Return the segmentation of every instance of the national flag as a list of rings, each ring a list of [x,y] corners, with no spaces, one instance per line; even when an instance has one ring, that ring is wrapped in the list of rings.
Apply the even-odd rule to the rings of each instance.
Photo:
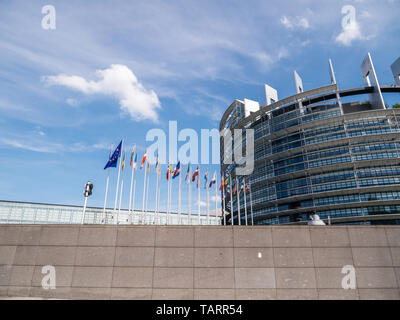
[[[199,168],[198,166],[193,174],[192,178],[192,182],[194,182],[196,178],[197,175],[198,177],[199,173]]]
[[[158,161],[158,157],[159,159],[158,154],[157,152],[156,161],[155,168],[157,171],[158,168],[158,163],[159,165]]]
[[[199,188],[200,186],[200,169],[198,169],[199,171],[198,172],[197,179],[197,183],[196,187]]]
[[[189,162],[186,175],[185,177],[185,181],[187,181],[188,175],[189,177],[190,169],[190,162]]]
[[[126,152],[127,151],[124,151],[124,155],[122,165],[122,171],[124,171],[125,160]]]
[[[136,152],[135,157],[133,164],[133,167],[132,167],[134,171],[136,169],[137,163],[137,154]]]
[[[161,166],[157,167],[157,179],[159,177],[161,169]]]
[[[230,185],[230,176],[228,176],[225,181],[225,182],[224,186]]]
[[[148,161],[147,166],[147,174],[149,174],[150,167],[150,163]]]
[[[246,187],[245,190],[245,192],[249,190],[247,189],[249,189],[251,185],[250,182],[249,182]]]
[[[146,150],[141,162],[141,166],[140,169],[142,169],[145,162],[147,158],[147,150]]]
[[[205,181],[205,185],[204,188],[206,189],[207,188],[208,180],[208,169],[207,169],[204,177]]]
[[[215,182],[216,184],[216,172],[215,170],[212,180],[210,182],[209,188],[211,188],[212,187]]]
[[[108,161],[104,168],[105,169],[109,168],[110,167],[116,167],[117,165],[118,158],[119,158],[121,154],[122,144],[122,139],[121,141],[111,156],[110,156]]]
[[[135,155],[135,151],[136,145],[134,146],[133,147],[130,160],[130,165],[132,168],[133,162],[133,160]]]
[[[168,168],[166,176],[166,179],[169,180],[169,176],[171,172],[172,168],[170,164],[168,167]]]
[[[221,175],[221,183],[219,189],[219,191],[222,191],[224,187],[225,186],[223,177]]]
[[[175,179],[178,175],[179,177],[180,171],[180,162],[179,160],[173,172],[172,179]]]
[[[234,187],[233,191],[233,195],[237,194],[236,193],[237,188],[237,184],[235,184]]]

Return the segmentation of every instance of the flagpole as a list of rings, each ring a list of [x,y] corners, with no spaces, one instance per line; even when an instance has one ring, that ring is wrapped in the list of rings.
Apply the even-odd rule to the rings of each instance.
[[[135,213],[135,199],[136,183],[136,178],[137,164],[135,161],[134,178],[134,185],[133,190],[132,207],[132,212],[133,212],[131,216],[131,224],[133,224],[133,219],[134,221],[133,217]]]
[[[161,180],[160,180],[157,193],[158,193],[158,198],[157,202],[156,206],[157,204],[157,209],[158,223],[161,224],[161,222],[159,216],[159,209],[160,211],[159,207],[160,197],[161,184]],[[161,167],[160,165],[159,174],[160,175],[161,173]]]
[[[156,191],[155,204],[153,218],[153,224],[157,223],[156,222],[157,207],[158,197],[158,172],[158,168],[156,168],[157,177],[156,178]]]
[[[121,186],[119,202],[119,206],[117,214],[116,224],[119,224],[119,217],[121,206],[122,195],[123,191],[124,177],[124,170],[122,170],[122,177]],[[125,149],[124,153],[124,157],[123,161],[125,161],[126,149]],[[121,150],[122,152],[122,147]]]
[[[218,217],[217,213],[218,209],[218,205],[217,194],[218,196],[217,189],[217,181],[215,178],[215,217],[217,222]],[[216,175],[215,173],[215,177],[216,179]]]
[[[143,220],[145,207],[145,203],[146,189],[146,183],[147,173],[146,164],[147,160],[145,158],[145,164],[144,162],[145,169],[144,182],[143,189],[142,206],[141,222],[143,225]]]
[[[208,174],[207,177],[207,183],[206,187],[207,195],[206,193],[207,205],[207,225],[209,225],[209,189],[208,178]]]
[[[191,193],[191,169],[189,166],[188,183],[188,220],[188,225],[191,225]]]
[[[133,179],[133,175],[134,171],[133,167],[134,165],[133,163],[134,159],[132,157],[133,157],[133,153],[135,149],[135,147],[134,146],[132,151],[131,160],[131,164],[130,162],[131,168],[131,177],[130,190],[129,207],[129,218],[131,221],[131,215],[132,199],[132,195]]]
[[[113,213],[113,217],[111,218],[115,218],[114,217],[117,205],[118,193],[119,189],[119,185],[120,173],[122,160],[120,160],[118,172],[117,182],[115,198],[114,208]],[[122,138],[121,149],[119,152],[118,158],[120,158],[122,156],[123,140]]]
[[[156,170],[157,175],[156,180],[156,195],[155,208],[155,212],[153,218],[153,224],[156,224],[158,219],[158,210],[159,192],[159,179],[160,169],[157,165]]]
[[[230,195],[231,211],[231,225],[234,225],[233,212],[233,193],[232,186],[231,175],[229,175],[230,189]]]
[[[237,190],[237,201],[238,215],[238,225],[241,225],[240,208],[240,191],[241,190]],[[238,179],[236,176],[236,188],[238,189],[239,185],[238,184]]]
[[[169,197],[170,193],[170,179],[171,181],[170,172],[171,174],[170,169],[170,165],[168,165],[168,170],[167,175],[168,173],[167,188],[167,216],[166,223],[168,226],[169,222],[169,208],[170,202],[169,204],[170,195]]]
[[[110,167],[108,167],[108,170],[106,184],[105,197],[104,201],[103,214],[101,222],[103,224],[105,224],[106,216],[106,206],[108,191],[109,183],[110,171]],[[110,149],[110,153],[109,158],[111,157],[112,149],[113,145],[111,143]]]
[[[251,220],[252,226],[254,225],[253,214],[252,202],[252,198],[251,183],[250,185],[249,192],[250,198],[250,202],[251,216]]]
[[[199,181],[200,177],[200,168],[197,169],[199,169],[197,179],[198,196],[198,225],[200,225],[200,185]]]
[[[147,174],[147,178],[146,195],[146,199],[145,212],[145,216],[147,219],[148,211],[148,195],[149,183],[150,169],[149,164],[148,162],[147,172],[148,170]]]
[[[170,175],[170,179],[169,182],[170,180],[169,184],[170,182],[169,188],[170,186],[169,201],[170,205],[169,210],[169,222],[171,222],[170,219],[172,208],[172,193],[173,183],[171,173],[173,172],[171,171]]]
[[[225,184],[225,177],[223,174],[222,181],[222,203],[223,201],[222,206],[222,213],[224,222],[224,226],[226,226],[226,222],[225,205],[225,188],[224,190]]]
[[[247,208],[246,193],[246,188],[245,179],[243,179],[244,189],[244,202],[245,218],[245,223],[247,227],[248,224]]]
[[[181,164],[179,164],[179,182],[178,199],[178,224],[181,225],[181,174]]]

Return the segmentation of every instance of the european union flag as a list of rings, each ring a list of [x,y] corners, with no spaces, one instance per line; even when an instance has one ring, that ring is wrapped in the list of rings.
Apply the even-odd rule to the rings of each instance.
[[[115,167],[117,166],[118,158],[119,158],[121,154],[122,144],[122,139],[121,141],[117,147],[114,152],[109,159],[104,169],[106,169],[110,167]]]

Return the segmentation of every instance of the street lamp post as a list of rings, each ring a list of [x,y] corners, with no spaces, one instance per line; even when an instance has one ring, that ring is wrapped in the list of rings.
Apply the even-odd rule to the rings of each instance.
[[[84,224],[85,214],[86,208],[88,195],[89,197],[92,193],[93,188],[93,184],[89,181],[88,181],[85,186],[84,193],[84,202],[82,218],[81,224]]]

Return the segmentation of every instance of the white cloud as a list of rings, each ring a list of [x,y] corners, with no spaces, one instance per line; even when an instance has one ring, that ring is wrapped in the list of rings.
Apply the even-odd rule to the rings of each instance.
[[[85,144],[80,142],[71,144],[65,144],[53,142],[44,139],[45,135],[44,131],[39,131],[40,139],[34,136],[28,135],[17,135],[6,137],[0,137],[0,147],[19,149],[43,153],[51,153],[74,152],[91,152],[101,150],[109,150],[110,145],[104,142],[91,144]]]
[[[74,75],[73,76],[62,74],[55,76],[48,76],[44,77],[45,82],[50,85],[61,85],[81,92],[88,95],[93,94],[102,94],[112,96],[119,100],[121,110],[128,113],[132,119],[137,121],[146,120],[158,121],[157,109],[162,108],[156,93],[152,90],[146,90],[133,73],[127,66],[118,64],[113,64],[107,69],[96,71],[96,75],[99,79],[98,81],[88,80],[82,77]]]
[[[310,26],[308,20],[305,18],[300,18],[300,20],[298,22],[298,26],[305,28],[303,29],[308,29]]]
[[[361,32],[360,27],[357,21],[352,21],[346,25],[342,26],[342,32],[336,37],[335,41],[346,46],[350,46],[353,40],[363,40],[364,38]]]
[[[284,17],[281,17],[280,21],[285,27],[289,29],[293,29],[296,27],[306,29],[310,28],[310,25],[308,19],[304,17],[299,17],[291,18],[286,16],[282,16]]]
[[[79,105],[79,102],[76,100],[72,98],[67,98],[66,101],[67,104],[72,107],[75,107]]]
[[[280,21],[286,28],[291,28],[289,29],[293,28],[293,25],[291,21],[285,16],[283,16]]]
[[[60,145],[56,145],[42,144],[36,142],[38,141],[20,141],[16,139],[2,138],[0,138],[0,144],[14,148],[44,153],[56,153],[56,149]]]

